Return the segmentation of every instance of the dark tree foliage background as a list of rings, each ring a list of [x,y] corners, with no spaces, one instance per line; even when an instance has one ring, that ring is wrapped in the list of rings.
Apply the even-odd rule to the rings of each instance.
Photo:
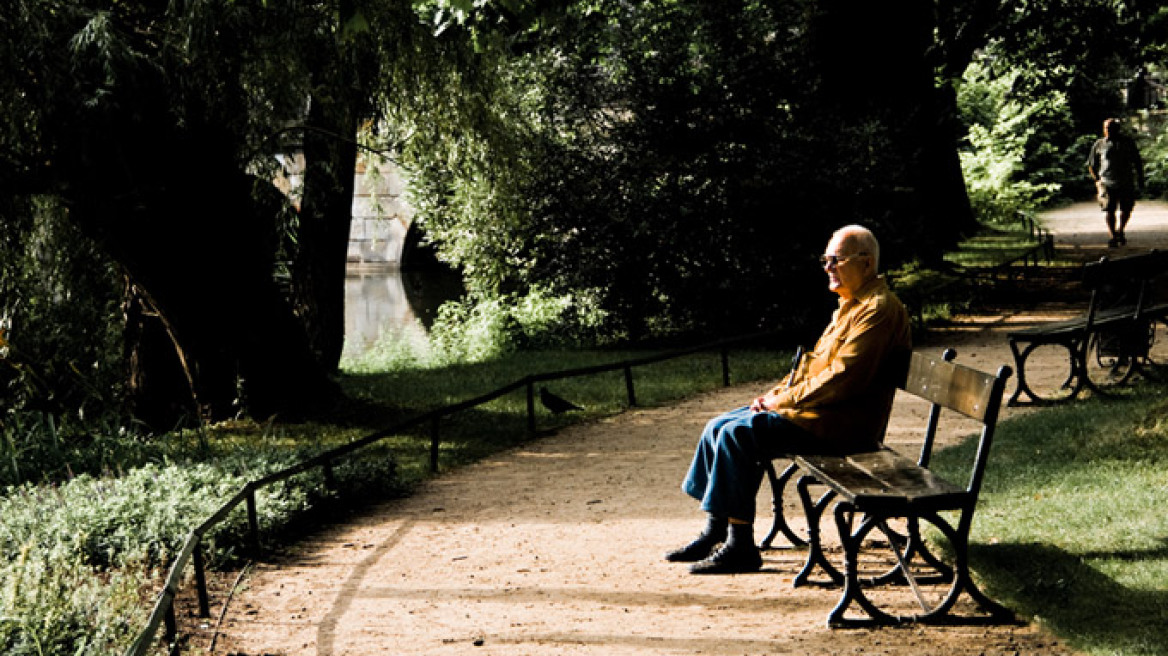
[[[539,89],[539,95],[510,98],[535,106],[526,139],[483,165],[482,179],[497,193],[489,203],[450,204],[451,187],[431,185],[421,193],[422,218],[447,255],[467,271],[473,288],[484,294],[519,294],[535,285],[588,298],[609,318],[605,333],[634,340],[671,333],[728,334],[820,324],[828,302],[815,258],[835,228],[858,222],[878,231],[890,265],[917,256],[932,257],[975,226],[961,179],[953,107],[937,92],[930,55],[935,19],[930,1],[898,3],[898,12],[872,2],[754,1],[634,3],[601,0],[574,4],[552,26],[525,40],[523,56],[508,61],[520,89]],[[430,148],[409,153],[423,171],[448,150]],[[466,229],[484,218],[490,215],[491,232]]]
[[[2,146],[6,225],[35,229],[45,220],[32,199],[46,199],[71,226],[99,245],[104,258],[92,262],[94,274],[113,264],[123,282],[124,314],[106,316],[104,323],[123,322],[126,355],[99,363],[122,374],[129,410],[149,427],[164,431],[189,418],[216,421],[238,415],[300,417],[327,411],[340,397],[330,373],[336,370],[343,330],[343,286],[358,126],[372,117],[373,98],[398,79],[381,65],[430,55],[411,40],[431,38],[410,2],[167,2],[38,0],[7,4],[0,10]],[[39,307],[8,295],[3,302],[12,344],[20,347],[8,361],[9,388],[23,386],[48,361],[28,361],[46,336],[32,331],[62,296],[38,297]],[[300,213],[275,189],[276,155],[304,152],[306,171]],[[71,242],[44,242],[42,257],[68,257]],[[85,341],[79,326],[54,325],[51,333]],[[65,350],[57,358],[77,370],[76,352]],[[10,251],[13,257],[34,257],[27,248]]]
[[[1086,198],[1093,193],[1093,182],[1082,173],[1091,143],[1101,135],[1102,122],[1108,117],[1126,117],[1133,108],[1125,101],[1124,90],[1139,70],[1153,65],[1163,71],[1168,64],[1168,7],[1158,0],[1049,0],[1000,15],[991,25],[986,51],[997,73],[1018,72],[1014,93],[1019,99],[1038,98],[1054,93],[1065,93],[1070,111],[1067,121],[1045,123],[1036,130],[1027,145],[1028,156],[1021,176],[1035,183],[1054,182],[1061,185],[1063,198]]]

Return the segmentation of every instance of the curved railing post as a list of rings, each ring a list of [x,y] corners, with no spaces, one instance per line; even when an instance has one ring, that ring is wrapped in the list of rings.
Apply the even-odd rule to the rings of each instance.
[[[440,437],[439,433],[440,415],[436,414],[431,421],[430,463],[430,470],[433,474],[438,472],[439,462]]]
[[[331,491],[337,489],[334,471],[331,459],[329,460],[325,460],[322,464],[322,472],[326,489]]]
[[[529,435],[534,435],[536,431],[535,400],[534,385],[536,381],[528,376],[526,384],[527,427]]]
[[[249,482],[246,486],[246,505],[249,530],[249,534],[253,556],[258,558],[261,552],[258,519],[258,515],[256,501],[256,488],[253,482]]]
[[[164,636],[168,645],[174,645],[177,641],[177,623],[175,606],[173,597],[172,597],[165,615],[164,622]]]
[[[192,554],[195,576],[199,610],[199,618],[206,618],[210,617],[209,599],[206,582],[204,558],[201,547],[201,540],[197,540]]]
[[[631,365],[624,365],[624,375],[626,387],[628,403],[629,407],[635,407],[637,404],[635,393],[632,371]]]

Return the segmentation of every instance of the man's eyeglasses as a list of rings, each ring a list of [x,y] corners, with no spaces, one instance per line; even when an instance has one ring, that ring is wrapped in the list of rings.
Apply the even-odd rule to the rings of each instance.
[[[865,251],[851,255],[842,256],[838,255],[822,255],[818,258],[821,264],[826,267],[834,267],[856,258],[868,255]]]

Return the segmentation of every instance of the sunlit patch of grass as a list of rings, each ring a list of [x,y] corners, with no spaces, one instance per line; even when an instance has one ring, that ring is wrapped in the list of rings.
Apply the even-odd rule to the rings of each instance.
[[[1010,419],[999,426],[972,535],[971,563],[991,595],[1025,615],[1034,617],[1075,647],[1092,654],[1122,654],[1136,656],[1160,654],[1168,640],[1168,515],[1163,511],[1168,492],[1168,432],[1164,418],[1164,386],[1145,385],[1122,397],[1107,399],[1094,398]],[[940,453],[933,466],[953,472],[973,448],[972,442]]]
[[[386,424],[402,421],[442,407],[478,397],[534,374],[545,374],[639,359],[655,355],[641,350],[589,350],[522,352],[480,363],[348,374],[341,381],[349,395],[368,400],[380,400],[393,410],[385,415]],[[438,425],[440,439],[439,466],[443,469],[461,466],[533,438],[528,429],[526,389],[522,388],[485,404],[441,419]],[[720,353],[714,350],[632,368],[635,401],[638,406],[654,406],[723,386]],[[579,411],[554,416],[535,401],[537,431],[542,433],[573,423],[611,416],[630,407],[624,372],[619,370],[545,381],[535,387],[543,387],[583,408]],[[783,376],[790,364],[791,351],[755,349],[730,352],[729,365],[731,382],[760,381],[760,386]],[[392,438],[388,443],[399,463],[399,473],[407,487],[428,475],[432,426],[423,426]],[[374,428],[373,422],[365,421],[366,428]]]

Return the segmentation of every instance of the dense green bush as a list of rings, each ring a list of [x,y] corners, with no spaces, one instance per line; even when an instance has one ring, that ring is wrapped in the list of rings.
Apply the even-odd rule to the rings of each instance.
[[[1016,220],[1019,211],[1029,211],[1046,204],[1059,193],[1061,186],[1058,182],[1034,182],[1024,176],[1029,144],[1033,144],[1040,125],[1065,117],[1067,111],[1065,95],[1056,93],[1038,102],[1023,102],[1010,94],[1017,75],[993,76],[985,66],[974,64],[967,72],[959,88],[958,103],[968,129],[967,147],[961,154],[962,167],[971,203],[979,220],[991,224],[1007,224]]]
[[[1141,151],[1144,157],[1145,163],[1146,182],[1145,195],[1150,198],[1163,198],[1168,196],[1168,133],[1162,119],[1147,122],[1143,134],[1150,135],[1140,141]]]
[[[61,480],[76,474],[112,471],[142,462],[148,447],[126,427],[122,401],[125,372],[122,359],[120,312],[120,281],[115,269],[96,247],[64,219],[64,210],[44,197],[10,201],[4,208],[5,228],[0,234],[0,376],[0,486],[28,481]]]
[[[141,589],[149,583],[142,570],[99,572],[84,566],[60,552],[45,553],[23,546],[10,560],[0,561],[0,650],[8,656],[43,656],[51,654],[68,654],[82,656],[115,654],[124,650],[144,622],[147,611],[140,598]]]
[[[921,129],[909,124],[925,111],[873,110],[874,97],[919,78],[906,74],[863,93],[829,91],[826,79],[840,73],[852,90],[859,81],[816,56],[837,53],[829,44],[839,29],[857,29],[840,15],[819,17],[816,4],[795,0],[775,2],[568,2],[552,28],[527,34],[500,64],[502,76],[486,96],[492,115],[444,138],[430,115],[395,127],[413,135],[399,159],[411,174],[413,207],[442,256],[465,271],[475,307],[451,312],[476,334],[518,331],[520,342],[547,343],[578,319],[578,333],[591,333],[590,320],[600,320],[604,336],[613,340],[744,333],[819,320],[823,276],[814,259],[834,229],[855,221],[878,228],[887,262],[909,259],[912,247],[931,253],[951,238],[943,232],[966,217],[930,222],[918,189],[928,187],[932,199],[948,198],[939,185],[926,185],[917,174],[941,169],[921,162],[937,149],[920,147]],[[574,307],[553,323],[524,325],[505,306],[528,302],[537,293],[540,306],[548,299],[571,299]],[[864,62],[848,61],[849,72]]]
[[[0,486],[15,485],[28,481],[58,481],[86,473],[97,475],[135,467],[157,456],[160,450],[158,444],[120,425],[122,419],[113,412],[84,422],[69,414],[55,415],[47,412],[10,410],[0,421]]]
[[[0,653],[13,656],[53,654],[107,654],[122,651],[136,632],[140,631],[163,572],[190,532],[250,481],[308,457],[304,452],[284,449],[261,452],[249,450],[221,458],[215,463],[169,462],[130,469],[115,478],[83,475],[58,485],[24,485],[6,488],[0,499]],[[325,487],[318,469],[261,489],[257,494],[260,528],[266,534],[282,532],[296,519],[320,504]],[[202,541],[211,567],[233,563],[246,539],[247,518],[241,506]],[[367,488],[371,481],[393,481],[392,463],[383,460],[380,465],[357,461],[338,468],[337,481],[360,480]]]

